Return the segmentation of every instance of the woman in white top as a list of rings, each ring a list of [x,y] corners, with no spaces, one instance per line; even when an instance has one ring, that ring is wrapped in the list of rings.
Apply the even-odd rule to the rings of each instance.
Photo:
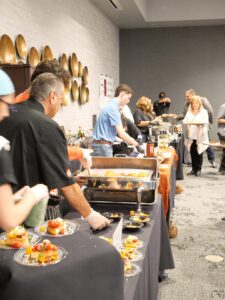
[[[209,122],[207,110],[203,108],[202,103],[200,96],[195,95],[193,98],[190,105],[185,117],[183,123],[187,125],[187,136],[185,140],[185,144],[188,150],[191,154],[192,164],[192,170],[187,175],[201,176],[201,172],[203,160],[203,152],[207,149],[209,141],[208,136],[208,126]]]

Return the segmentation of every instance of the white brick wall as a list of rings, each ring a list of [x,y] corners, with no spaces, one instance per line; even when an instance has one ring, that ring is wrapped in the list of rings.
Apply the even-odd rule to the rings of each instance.
[[[75,52],[82,65],[88,66],[89,72],[89,79],[90,101],[83,106],[79,106],[77,102],[69,101],[69,105],[61,110],[56,117],[56,120],[68,130],[75,131],[80,126],[85,129],[90,129],[92,125],[92,114],[99,114],[99,75],[102,73],[111,76],[114,80],[115,88],[119,82],[119,29],[89,0],[14,0],[0,0],[1,13],[0,22],[0,35],[4,34],[8,34],[14,42],[17,35],[22,33],[25,38],[28,48],[34,46],[40,51],[44,45],[49,45],[53,51],[54,57],[58,58],[60,54],[64,52],[68,55]]]

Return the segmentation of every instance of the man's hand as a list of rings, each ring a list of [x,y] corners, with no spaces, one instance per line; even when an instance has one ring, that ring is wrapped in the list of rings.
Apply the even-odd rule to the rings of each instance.
[[[143,144],[143,140],[141,135],[138,135],[137,140],[137,142],[140,144],[138,145],[142,145]]]
[[[94,230],[98,229],[100,230],[107,226],[109,226],[110,222],[110,221],[99,213],[94,210],[91,211],[91,212],[85,219],[91,227]]]

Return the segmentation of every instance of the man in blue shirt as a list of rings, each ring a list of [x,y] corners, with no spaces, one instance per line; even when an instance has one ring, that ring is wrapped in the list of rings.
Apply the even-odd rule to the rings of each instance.
[[[130,145],[136,146],[139,152],[143,152],[142,148],[139,145],[137,141],[136,141],[126,133],[122,125],[121,112],[120,112],[123,107],[128,104],[133,93],[132,89],[128,85],[122,84],[116,88],[115,93],[115,97],[107,104],[105,106],[101,111],[94,130],[93,135],[93,141],[92,145],[93,151],[92,155],[94,156],[113,157],[113,152],[112,145],[115,140],[117,135],[125,142]]]

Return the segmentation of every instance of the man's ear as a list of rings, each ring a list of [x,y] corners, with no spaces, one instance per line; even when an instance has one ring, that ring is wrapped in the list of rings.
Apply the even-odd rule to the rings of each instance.
[[[123,90],[119,95],[120,99],[122,99],[125,94],[125,92]]]
[[[56,96],[54,91],[51,91],[49,94],[49,101],[52,105],[53,104],[55,100],[55,96]]]

